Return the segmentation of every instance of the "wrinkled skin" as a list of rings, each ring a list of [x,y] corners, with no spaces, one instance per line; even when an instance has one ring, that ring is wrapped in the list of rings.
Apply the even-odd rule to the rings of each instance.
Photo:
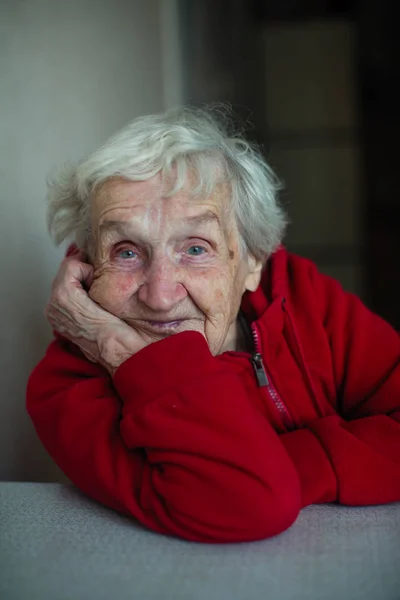
[[[48,310],[53,327],[58,328],[55,313],[63,314],[64,322],[60,324],[65,334],[82,347],[83,341],[90,338],[97,350],[84,349],[90,359],[104,363],[104,341],[115,331],[127,341],[126,357],[158,339],[187,330],[195,330],[204,335],[213,355],[239,348],[237,317],[243,292],[258,288],[262,264],[250,256],[242,257],[240,249],[237,229],[229,207],[229,197],[226,185],[219,185],[213,194],[206,199],[193,197],[185,189],[169,199],[164,196],[160,175],[144,182],[131,182],[120,179],[107,182],[97,193],[92,205],[92,223],[94,250],[90,265],[82,266],[82,253],[66,258],[57,276]],[[85,310],[80,305],[86,293]],[[75,298],[74,303],[65,299],[70,295]],[[99,351],[99,335],[103,340]],[[62,287],[63,301],[59,298]],[[79,269],[87,269],[79,275]]]
[[[47,318],[53,329],[78,346],[89,360],[99,363],[113,375],[120,364],[146,345],[137,335],[135,331],[125,323],[99,306],[89,298],[87,291],[93,280],[93,267],[86,262],[87,258],[86,253],[72,244],[60,266],[52,287],[52,294],[45,312]]]

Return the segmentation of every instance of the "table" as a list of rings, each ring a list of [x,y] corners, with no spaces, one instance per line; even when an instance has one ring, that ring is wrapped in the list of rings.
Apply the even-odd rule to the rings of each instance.
[[[303,510],[294,525],[281,535],[259,542],[223,545],[191,543],[146,531],[132,520],[94,502],[70,484],[15,482],[0,482],[0,600],[248,600],[400,600],[400,504],[360,508],[326,505],[312,506]]]

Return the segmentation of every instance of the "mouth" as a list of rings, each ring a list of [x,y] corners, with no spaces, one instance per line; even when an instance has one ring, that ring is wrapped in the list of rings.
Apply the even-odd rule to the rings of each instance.
[[[168,321],[155,321],[149,320],[145,321],[146,325],[147,325],[153,329],[161,331],[172,330],[176,329],[185,321],[182,319],[178,320]]]

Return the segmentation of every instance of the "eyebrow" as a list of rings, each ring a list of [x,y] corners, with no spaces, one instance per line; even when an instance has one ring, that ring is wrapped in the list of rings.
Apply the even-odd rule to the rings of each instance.
[[[186,225],[197,225],[205,223],[214,222],[220,223],[218,215],[209,210],[201,214],[185,218],[181,221]]]
[[[192,226],[201,225],[205,223],[217,222],[219,225],[220,221],[217,214],[211,211],[207,211],[199,215],[196,215],[183,218],[180,222],[183,228]],[[115,231],[123,234],[132,228],[131,227],[130,223],[122,221],[105,220],[100,223],[99,227],[101,232],[102,233],[108,231]]]

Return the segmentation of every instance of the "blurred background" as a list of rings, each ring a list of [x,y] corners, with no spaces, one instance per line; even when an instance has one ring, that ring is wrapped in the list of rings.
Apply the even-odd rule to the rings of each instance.
[[[43,354],[52,335],[42,315],[52,280],[64,250],[52,247],[45,225],[46,175],[65,160],[77,160],[96,147],[119,128],[138,115],[159,111],[184,103],[230,102],[239,118],[248,125],[248,138],[262,145],[265,155],[286,186],[281,196],[291,219],[286,247],[315,261],[321,270],[339,279],[345,288],[359,295],[369,307],[400,329],[398,257],[400,208],[397,196],[397,148],[399,137],[399,42],[393,1],[387,0],[79,0],[0,0],[0,138],[1,208],[0,265],[2,279],[0,372],[2,415],[0,422],[0,478],[11,480],[64,480],[62,475],[45,453],[25,412],[25,389],[28,375]]]

